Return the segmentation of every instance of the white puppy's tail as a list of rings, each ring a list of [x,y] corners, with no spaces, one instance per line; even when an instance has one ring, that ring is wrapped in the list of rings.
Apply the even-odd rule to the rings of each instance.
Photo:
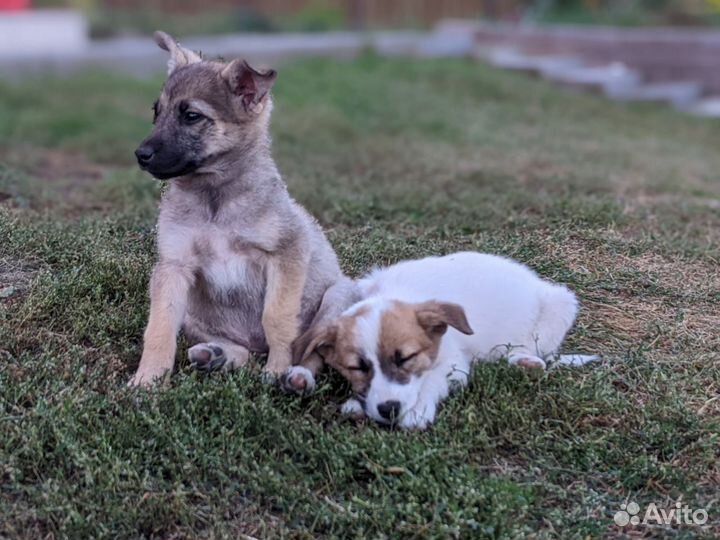
[[[533,333],[539,355],[544,356],[556,354],[559,349],[566,334],[575,321],[578,309],[578,303],[574,293],[564,286],[543,282],[543,288],[540,292],[540,309]]]
[[[575,367],[582,366],[586,364],[598,361],[602,358],[598,355],[566,354],[568,355],[556,355],[550,359],[553,364],[569,366]]]
[[[601,359],[599,355],[567,354],[561,355],[557,353],[566,334],[574,323],[578,310],[578,302],[574,293],[563,285],[547,283],[548,287],[541,294],[541,307],[536,328],[538,347],[549,364],[578,367]]]

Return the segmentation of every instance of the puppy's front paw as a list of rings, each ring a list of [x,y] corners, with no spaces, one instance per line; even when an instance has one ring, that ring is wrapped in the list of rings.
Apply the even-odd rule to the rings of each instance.
[[[133,388],[135,387],[150,388],[163,382],[169,373],[169,370],[165,369],[143,368],[139,368],[127,384],[127,387]]]
[[[265,370],[260,373],[260,379],[262,383],[266,385],[273,386],[278,383],[281,377],[277,373]]]
[[[346,401],[340,408],[341,414],[348,416],[355,421],[361,421],[366,418],[366,414],[361,403],[357,399],[351,398]]]
[[[433,404],[428,404],[420,403],[403,414],[399,420],[398,425],[399,426],[404,429],[425,430],[433,423],[436,413],[436,406]]]
[[[316,384],[315,379],[312,372],[306,368],[301,366],[292,366],[282,375],[280,380],[282,386],[286,391],[294,393],[308,393],[314,391]]]
[[[286,372],[291,367],[291,357],[289,353],[284,351],[274,353],[272,349],[268,355],[268,359],[263,369],[264,373],[273,378],[276,379]]]
[[[464,371],[457,369],[453,369],[447,378],[449,390],[450,394],[451,393],[455,392],[468,385],[468,373]]]

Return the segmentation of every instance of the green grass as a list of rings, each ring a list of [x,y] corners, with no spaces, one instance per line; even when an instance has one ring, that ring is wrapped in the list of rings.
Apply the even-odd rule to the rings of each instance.
[[[710,513],[707,527],[639,528],[626,534],[676,538],[717,537],[720,533],[720,399],[720,294],[719,125],[652,106],[617,105],[465,61],[382,60],[369,54],[348,63],[309,59],[283,68],[276,88],[273,130],[276,157],[293,194],[323,222],[348,274],[408,257],[472,248],[512,256],[576,290],[584,307],[565,349],[604,353],[601,365],[536,374],[498,364],[478,367],[468,388],[445,403],[432,430],[422,433],[395,432],[368,424],[354,425],[336,412],[348,388],[336,377],[325,377],[317,395],[297,400],[261,383],[257,370],[203,378],[188,368],[179,349],[179,369],[165,389],[147,393],[127,390],[124,385],[137,365],[148,304],[147,282],[154,255],[154,213],[160,185],[135,170],[131,152],[150,128],[150,106],[162,82],[97,73],[0,85],[0,412],[0,537],[15,538],[407,538],[589,538],[621,536],[611,517],[627,499],[671,509],[677,500]]]

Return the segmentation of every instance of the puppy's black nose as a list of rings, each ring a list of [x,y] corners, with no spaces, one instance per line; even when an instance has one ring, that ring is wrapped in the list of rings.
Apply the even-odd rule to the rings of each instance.
[[[152,160],[154,156],[154,149],[148,145],[141,145],[135,152],[138,163],[142,166],[148,165]]]
[[[390,400],[382,403],[377,406],[378,412],[382,417],[388,420],[393,420],[398,418],[400,412],[401,406],[400,401]]]

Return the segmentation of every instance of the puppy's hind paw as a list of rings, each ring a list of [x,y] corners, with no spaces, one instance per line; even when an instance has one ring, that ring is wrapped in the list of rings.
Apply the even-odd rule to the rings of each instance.
[[[197,370],[207,372],[220,370],[224,368],[227,362],[227,358],[222,347],[212,343],[200,343],[188,349],[188,358],[190,362]]]
[[[280,380],[282,388],[288,392],[293,393],[310,393],[315,389],[316,383],[312,372],[306,368],[301,366],[292,366],[281,376]]]
[[[531,355],[515,354],[517,355],[511,355],[508,359],[509,364],[514,365],[520,366],[526,368],[535,369],[539,369],[543,370],[546,369],[546,364],[544,360],[538,357]]]

